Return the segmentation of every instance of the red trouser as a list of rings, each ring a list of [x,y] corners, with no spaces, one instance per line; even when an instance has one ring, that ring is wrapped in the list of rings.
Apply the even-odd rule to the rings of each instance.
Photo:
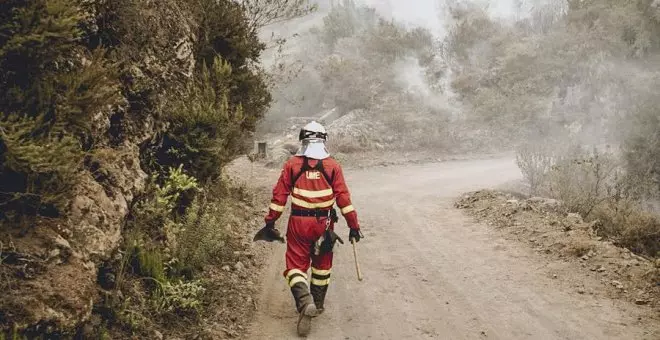
[[[306,278],[311,262],[312,268],[312,284],[319,284],[323,285],[323,282],[315,280],[314,274],[318,274],[329,277],[329,273],[332,266],[333,254],[332,252],[317,256],[312,253],[313,245],[323,234],[325,230],[327,218],[306,217],[296,216],[290,216],[286,234],[287,244],[287,249],[285,257],[286,261],[286,269],[283,274],[287,279],[290,273],[297,272],[303,274]],[[334,229],[334,223],[330,223],[330,229]],[[326,280],[324,286],[330,281]]]

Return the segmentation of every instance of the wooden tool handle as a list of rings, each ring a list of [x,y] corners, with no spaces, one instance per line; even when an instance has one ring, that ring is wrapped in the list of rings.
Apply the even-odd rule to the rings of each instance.
[[[358,259],[355,241],[353,240],[351,240],[351,242],[353,246],[354,259],[358,278],[359,281],[362,281],[363,279],[359,264]]]

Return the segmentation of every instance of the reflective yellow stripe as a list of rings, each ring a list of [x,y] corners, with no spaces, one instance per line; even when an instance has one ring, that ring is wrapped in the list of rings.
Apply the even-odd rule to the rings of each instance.
[[[324,280],[320,280],[312,278],[311,282],[313,285],[320,286],[325,286],[329,285],[330,281],[330,279],[329,278]]]
[[[298,269],[292,269],[287,273],[286,278],[289,279],[292,275],[297,274],[299,274],[303,276],[305,278],[307,278],[307,274]]]
[[[344,215],[354,211],[355,210],[352,204],[341,209],[341,213]]]
[[[293,193],[307,198],[318,198],[327,196],[331,196],[333,194],[333,190],[331,189],[322,190],[318,191],[312,191],[296,188],[295,187]]]
[[[292,287],[296,284],[302,282],[307,285],[308,284],[306,278],[299,276],[297,276],[295,277],[289,281],[289,286]]]
[[[271,209],[278,212],[283,212],[285,208],[284,206],[281,206],[274,203],[271,203],[270,205],[270,209]]]
[[[327,275],[331,274],[331,270],[325,270],[317,269],[312,267],[312,272],[313,274],[322,275]]]
[[[310,209],[322,208],[326,208],[331,206],[335,203],[335,199],[332,199],[332,200],[319,203],[310,203],[294,197],[292,197],[292,203],[299,206]]]

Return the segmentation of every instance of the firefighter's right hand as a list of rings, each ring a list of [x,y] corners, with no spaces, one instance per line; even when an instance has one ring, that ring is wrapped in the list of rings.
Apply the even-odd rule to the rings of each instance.
[[[269,236],[274,240],[278,241],[282,243],[285,243],[285,241],[278,230],[274,228],[270,228],[272,229],[269,229]]]
[[[265,227],[264,227],[256,233],[252,241],[264,241],[269,242],[278,241],[285,244],[285,241],[278,230],[274,227],[274,223],[270,223],[266,223]]]
[[[350,229],[349,236],[349,240],[352,244],[354,240],[357,244],[363,236],[359,229]]]
[[[272,240],[274,240],[279,241],[283,243],[285,242],[278,229],[275,228],[275,223],[273,222],[267,222],[265,226],[267,230],[267,233]]]

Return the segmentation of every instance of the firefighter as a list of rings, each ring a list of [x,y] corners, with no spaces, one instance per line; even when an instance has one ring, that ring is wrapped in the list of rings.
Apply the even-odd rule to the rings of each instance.
[[[335,203],[349,226],[349,241],[360,242],[361,234],[356,211],[351,202],[350,194],[340,166],[329,154],[326,148],[327,133],[324,127],[316,122],[311,122],[301,129],[299,136],[301,146],[297,153],[284,164],[279,179],[274,188],[265,228],[269,233],[281,238],[274,224],[284,211],[288,196],[292,196],[291,213],[288,222],[286,237],[287,248],[285,256],[286,266],[283,275],[291,290],[299,316],[297,328],[299,336],[307,336],[311,327],[311,319],[324,311],[324,302],[330,280],[333,257],[332,249],[337,241],[344,242],[334,231],[334,224],[339,220],[334,207]],[[308,286],[308,272],[311,263],[311,279]]]

